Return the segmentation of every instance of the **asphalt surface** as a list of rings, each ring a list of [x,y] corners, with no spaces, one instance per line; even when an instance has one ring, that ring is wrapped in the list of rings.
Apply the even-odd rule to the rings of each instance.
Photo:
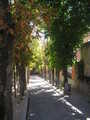
[[[90,120],[90,103],[88,103],[84,97],[79,95],[80,94],[73,93],[70,95],[64,95],[62,91],[58,90],[54,87],[47,82],[49,81],[46,81],[40,77],[36,76],[31,76],[30,83],[30,98],[29,113],[28,120]]]

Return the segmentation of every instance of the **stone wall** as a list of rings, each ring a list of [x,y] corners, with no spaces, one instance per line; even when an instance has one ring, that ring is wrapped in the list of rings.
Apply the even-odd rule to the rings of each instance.
[[[81,58],[82,56],[81,60],[82,59],[84,63],[84,76],[90,77],[90,42],[88,42],[84,44],[81,49]]]
[[[87,42],[86,44],[85,42],[81,49],[80,52],[81,50],[81,61],[83,61],[83,70],[81,71],[79,70],[82,69],[80,65],[78,68],[78,64],[80,64],[79,62],[75,67],[75,77],[73,81],[72,82],[72,87],[75,88],[81,92],[87,95],[88,95],[88,94],[90,90],[90,83],[89,85],[90,81],[90,42]],[[80,80],[79,74],[82,74],[81,72],[84,71],[83,72],[83,78],[82,76]]]

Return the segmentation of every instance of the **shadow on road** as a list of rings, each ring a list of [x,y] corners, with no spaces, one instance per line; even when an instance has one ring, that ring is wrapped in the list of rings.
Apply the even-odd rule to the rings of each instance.
[[[83,99],[83,97],[78,95],[75,93],[69,96],[70,95],[65,95],[64,96],[63,91],[58,90],[54,87],[49,84],[48,82],[41,78],[37,76],[32,76],[30,82],[30,97],[29,116],[29,120],[87,120],[88,117],[90,117],[90,107],[89,109],[90,104],[86,103]]]

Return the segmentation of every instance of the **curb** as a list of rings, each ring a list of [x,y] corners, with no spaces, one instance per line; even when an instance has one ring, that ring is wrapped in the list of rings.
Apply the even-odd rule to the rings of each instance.
[[[30,104],[30,97],[29,95],[27,102],[27,107],[26,116],[26,120],[28,120],[29,116]]]

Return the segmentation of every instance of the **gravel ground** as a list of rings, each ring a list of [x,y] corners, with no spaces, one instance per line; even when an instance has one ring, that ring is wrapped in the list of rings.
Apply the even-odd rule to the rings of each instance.
[[[90,120],[90,103],[87,102],[86,98],[78,93],[72,92],[72,94],[70,95],[65,95],[64,96],[63,91],[58,90],[46,81],[40,77],[36,76],[32,76],[30,80],[30,96],[29,94],[30,99],[29,112],[28,120]]]

